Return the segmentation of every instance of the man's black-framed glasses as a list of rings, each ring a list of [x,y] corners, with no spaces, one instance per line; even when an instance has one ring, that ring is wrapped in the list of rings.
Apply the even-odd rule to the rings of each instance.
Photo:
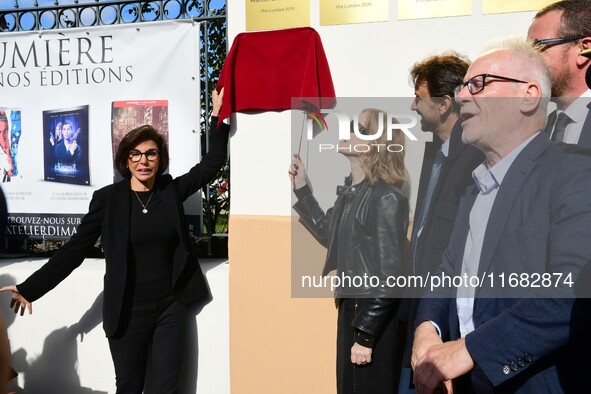
[[[479,93],[484,90],[485,86],[489,83],[500,81],[499,82],[505,81],[507,82],[524,83],[528,83],[525,81],[519,80],[502,76],[490,74],[484,73],[486,74],[480,74],[473,77],[468,81],[463,83],[456,87],[454,91],[454,95],[457,96],[464,87],[467,87],[470,94],[474,95]],[[494,78],[495,80],[490,81],[489,80],[487,84],[487,78]]]
[[[141,159],[142,155],[145,155],[146,159],[151,162],[157,161],[159,157],[159,151],[155,149],[150,149],[144,152],[140,152],[139,150],[134,149],[130,151],[129,156],[129,160],[134,163],[139,162]]]
[[[562,37],[543,39],[534,39],[531,43],[532,47],[536,48],[543,52],[551,46],[558,45],[579,40],[585,38],[585,36],[579,35],[581,36]]]

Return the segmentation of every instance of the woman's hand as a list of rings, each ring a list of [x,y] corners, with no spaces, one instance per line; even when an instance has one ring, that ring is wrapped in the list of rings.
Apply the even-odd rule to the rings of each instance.
[[[23,316],[24,314],[25,308],[28,310],[29,314],[32,314],[32,303],[26,300],[18,291],[16,285],[11,285],[0,288],[0,292],[11,291],[12,293],[12,299],[10,304],[10,308],[13,309],[15,313],[19,313],[20,308],[20,315]]]
[[[219,93],[214,89],[212,92],[212,104],[213,108],[212,112],[212,116],[218,116],[222,105],[224,92],[224,88],[222,88]]]
[[[371,363],[372,359],[372,348],[365,347],[355,342],[351,349],[351,363],[359,365],[363,365]]]
[[[294,189],[299,189],[307,184],[306,170],[302,160],[298,154],[294,154],[288,173]]]

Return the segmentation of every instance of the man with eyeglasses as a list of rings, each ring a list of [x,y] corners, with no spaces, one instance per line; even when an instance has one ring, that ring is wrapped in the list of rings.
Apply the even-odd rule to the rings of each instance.
[[[578,144],[591,148],[591,90],[586,86],[585,79],[586,71],[590,66],[591,60],[580,53],[591,49],[591,0],[565,0],[548,5],[536,14],[528,32],[528,38],[534,46],[542,52],[548,63],[553,80],[552,87],[552,96],[557,106],[557,110],[549,115],[546,129],[552,140]]]
[[[508,39],[478,57],[470,67],[462,84],[456,90],[463,130],[462,141],[478,148],[485,155],[485,161],[473,171],[474,183],[463,196],[449,244],[443,255],[440,271],[433,277],[471,278],[458,284],[435,286],[422,301],[418,312],[412,360],[416,388],[420,394],[446,392],[454,384],[457,393],[552,393],[581,392],[591,368],[587,332],[591,308],[581,308],[574,296],[574,285],[563,281],[544,286],[532,283],[536,275],[569,274],[573,282],[577,283],[577,275],[591,259],[591,244],[589,237],[591,218],[591,151],[573,145],[552,143],[543,132],[551,86],[550,75],[543,57],[526,42],[515,39]],[[500,281],[511,277],[521,278],[514,282]]]
[[[433,142],[426,142],[421,172],[410,245],[409,275],[420,275],[424,277],[430,272],[434,272],[438,266],[443,252],[448,243],[458,209],[460,197],[465,189],[471,182],[471,172],[483,159],[482,153],[475,148],[462,142],[461,120],[459,116],[459,105],[455,102],[453,89],[462,82],[470,63],[468,59],[456,52],[448,52],[428,57],[414,64],[410,71],[410,78],[415,88],[415,98],[410,108],[420,116],[422,131],[433,133]],[[398,310],[398,319],[408,323],[408,328],[399,388],[398,394],[415,392],[412,382],[410,361],[414,330],[413,324],[422,292],[420,289],[408,288]]]

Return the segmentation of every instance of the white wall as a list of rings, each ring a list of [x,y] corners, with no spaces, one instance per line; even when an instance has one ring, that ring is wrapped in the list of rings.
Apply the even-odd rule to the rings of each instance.
[[[57,287],[39,300],[33,303],[33,315],[16,316],[8,308],[11,296],[7,293],[0,294],[0,311],[6,319],[13,358],[12,364],[20,373],[17,384],[28,394],[67,393],[115,393],[115,377],[107,340],[102,327],[102,302],[94,303],[102,291],[104,270],[104,261],[100,259],[88,259]],[[229,355],[228,265],[226,260],[206,260],[201,262],[210,286],[213,300],[204,306],[197,316],[187,351],[188,358],[185,370],[186,376],[182,381],[186,392],[230,394]],[[45,263],[47,259],[0,260],[0,287],[9,284],[20,283]],[[89,332],[82,337],[78,333],[79,329]]]

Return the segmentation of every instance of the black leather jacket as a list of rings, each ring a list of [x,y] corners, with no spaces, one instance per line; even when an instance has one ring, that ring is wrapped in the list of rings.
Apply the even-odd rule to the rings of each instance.
[[[396,309],[401,290],[388,285],[388,277],[401,275],[403,271],[403,256],[407,235],[408,218],[409,214],[408,201],[397,186],[380,181],[370,186],[366,180],[356,185],[351,185],[351,179],[347,176],[344,186],[337,187],[337,199],[334,206],[325,213],[321,208],[307,185],[295,191],[298,201],[293,207],[300,216],[300,220],[317,240],[328,249],[325,264],[322,274],[326,275],[331,271],[336,269],[336,275],[342,278],[351,278],[351,283],[357,285],[337,287],[335,296],[341,298],[371,298],[352,323],[354,327],[378,339]]]

